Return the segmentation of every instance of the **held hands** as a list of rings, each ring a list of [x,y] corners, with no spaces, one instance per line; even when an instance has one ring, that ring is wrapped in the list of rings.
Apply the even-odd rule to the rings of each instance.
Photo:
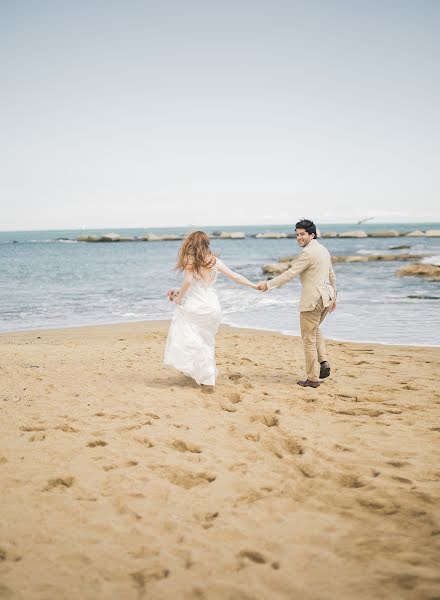
[[[268,291],[268,286],[266,281],[260,281],[255,288],[259,290],[259,291],[266,292]]]
[[[254,284],[253,284],[250,286],[251,288],[259,291],[264,291],[262,292],[268,291],[268,287],[266,282],[265,281],[261,281],[261,282]]]
[[[174,302],[176,304],[180,304],[179,299],[179,291],[173,290],[168,290],[167,293],[167,297],[170,302]]]

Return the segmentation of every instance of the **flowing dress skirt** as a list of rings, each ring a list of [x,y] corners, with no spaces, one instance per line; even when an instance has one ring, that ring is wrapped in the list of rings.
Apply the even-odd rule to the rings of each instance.
[[[199,384],[210,385],[215,385],[217,370],[215,360],[215,337],[222,318],[221,309],[218,298],[213,285],[206,286],[203,282],[193,280],[192,284],[181,305],[177,305],[173,316],[167,340],[164,356],[164,364],[172,366],[193,379]]]

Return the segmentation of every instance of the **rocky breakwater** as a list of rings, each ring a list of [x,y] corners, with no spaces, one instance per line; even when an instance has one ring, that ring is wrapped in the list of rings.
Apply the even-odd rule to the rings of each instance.
[[[406,265],[400,268],[397,272],[397,276],[412,276],[425,277],[432,281],[440,281],[440,266],[430,264],[418,263],[411,263],[413,264]]]
[[[440,237],[440,229],[432,229],[424,231],[418,230],[407,232],[402,232],[395,230],[388,230],[368,232],[361,230],[355,230],[337,233],[336,231],[322,232],[322,238],[330,238],[335,239],[339,238],[343,239],[352,238],[368,238],[366,237],[376,238],[411,237]]]
[[[211,234],[209,234],[210,239],[245,239],[247,235],[243,232],[214,232]]]
[[[257,239],[284,239],[288,237],[288,234],[284,232],[266,232],[262,233],[258,233],[251,236]],[[292,234],[291,233],[290,237],[297,237]]]
[[[91,235],[83,235],[77,236],[76,240],[80,242],[98,243],[101,242],[152,242],[175,241],[180,241],[184,239],[184,234],[162,234],[148,233],[138,236],[123,236],[117,233],[108,233],[101,236]],[[208,236],[212,239],[245,239],[247,235],[243,232],[214,232]]]
[[[419,259],[423,256],[419,254],[407,254],[381,254],[364,256],[366,255],[352,255],[346,256],[332,255],[332,263],[362,263],[384,261],[405,261]],[[296,257],[288,256],[286,257],[281,257],[278,263],[267,264],[262,266],[263,273],[271,275],[277,275],[282,273],[291,267]],[[421,265],[425,267],[429,265]]]
[[[108,233],[101,236],[91,235],[83,235],[77,236],[76,240],[80,242],[118,242],[131,241],[135,241],[135,238],[128,236],[122,236],[116,233]]]
[[[139,237],[140,241],[154,242],[159,241],[179,241],[183,239],[183,235],[165,234],[158,235],[156,234],[149,233]]]

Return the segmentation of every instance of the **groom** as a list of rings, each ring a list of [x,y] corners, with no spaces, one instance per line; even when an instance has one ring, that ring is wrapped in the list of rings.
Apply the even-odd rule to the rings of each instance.
[[[327,249],[316,240],[316,227],[312,221],[304,219],[297,223],[295,228],[298,243],[303,249],[293,262],[292,267],[277,277],[269,281],[263,281],[258,284],[258,288],[262,291],[267,291],[283,285],[299,274],[302,286],[302,290],[299,309],[300,313],[300,324],[305,356],[307,379],[297,382],[300,386],[316,388],[321,384],[319,380],[330,376],[330,366],[327,359],[324,339],[319,329],[320,325],[325,317],[336,308],[336,277],[332,266],[331,257]]]

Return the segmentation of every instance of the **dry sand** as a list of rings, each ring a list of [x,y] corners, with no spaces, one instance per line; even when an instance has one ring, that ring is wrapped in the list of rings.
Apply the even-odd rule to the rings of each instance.
[[[333,375],[317,390],[301,388],[294,383],[304,373],[301,340],[276,334],[223,327],[218,337],[219,380],[214,394],[204,393],[186,377],[161,365],[167,323],[134,324],[0,335],[0,402],[2,433],[0,456],[1,513],[0,538],[0,599],[218,599],[361,600],[439,598],[440,392],[438,388],[440,349],[329,342]]]

